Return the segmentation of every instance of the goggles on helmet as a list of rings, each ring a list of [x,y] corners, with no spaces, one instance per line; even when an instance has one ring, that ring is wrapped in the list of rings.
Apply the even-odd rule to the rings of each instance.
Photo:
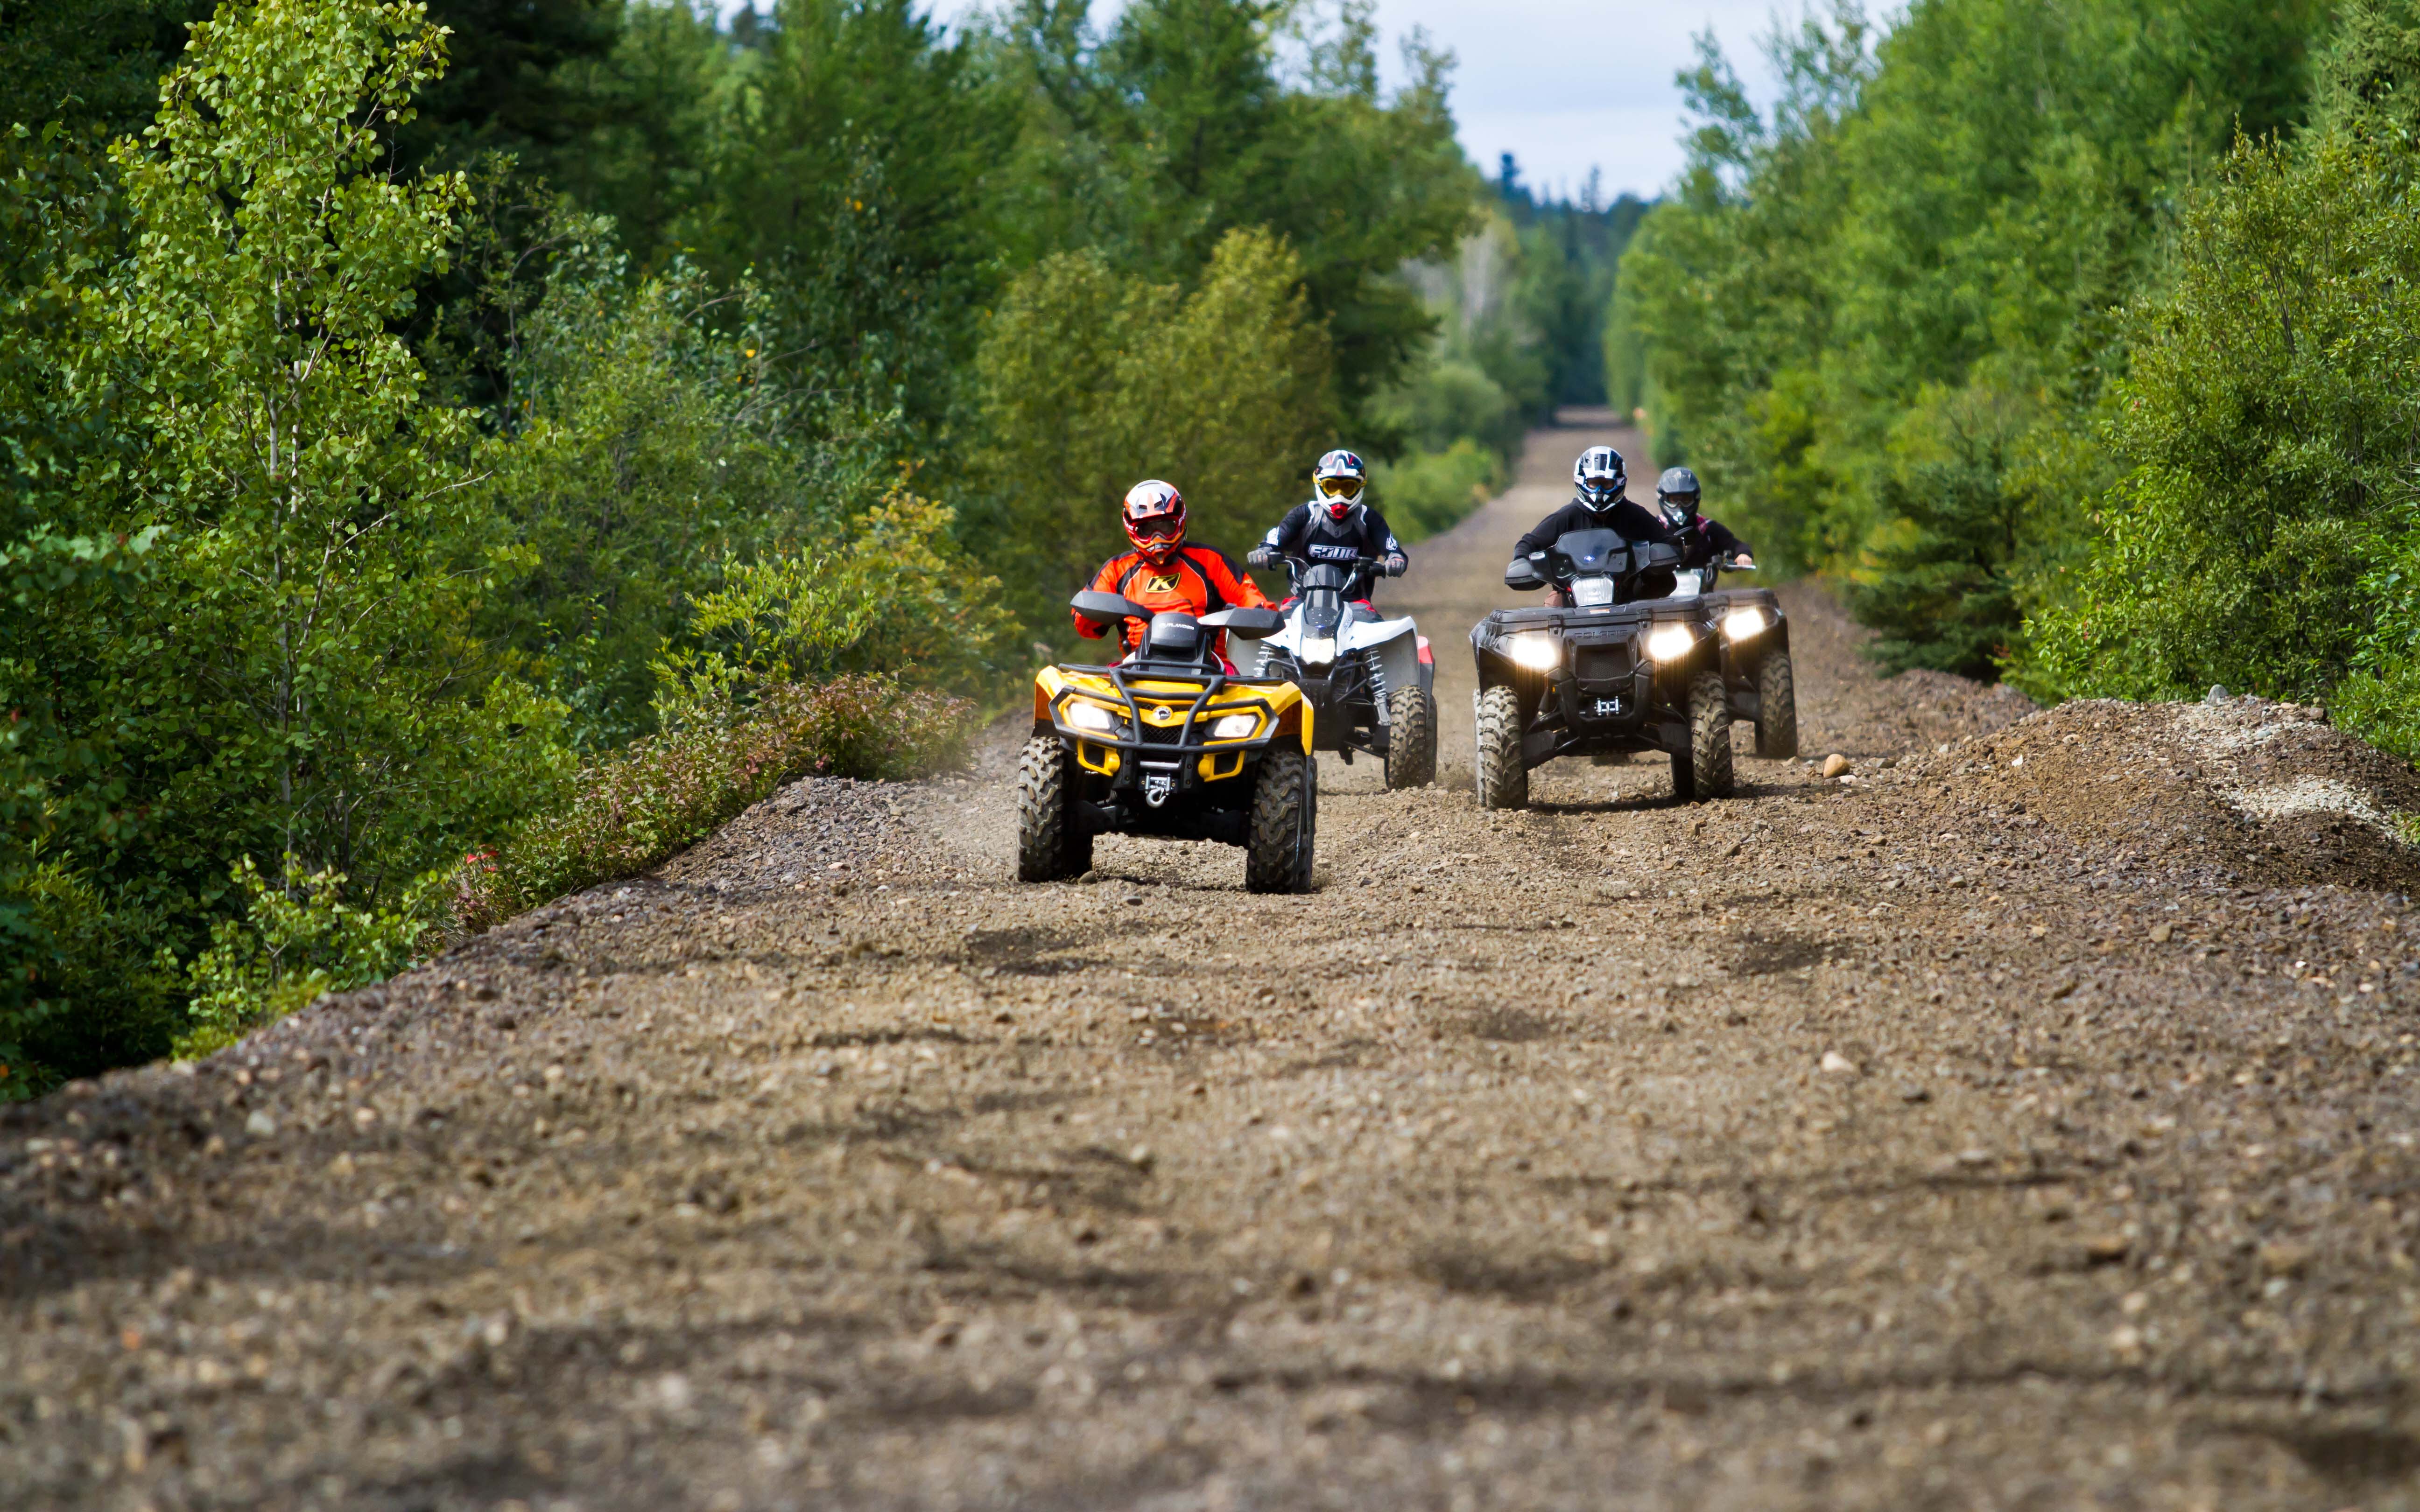
[[[1128,528],[1134,535],[1156,539],[1179,537],[1184,533],[1185,522],[1181,516],[1170,513],[1130,522]]]
[[[1315,481],[1320,496],[1325,499],[1349,501],[1357,498],[1363,490],[1363,480],[1350,475],[1323,476]]]

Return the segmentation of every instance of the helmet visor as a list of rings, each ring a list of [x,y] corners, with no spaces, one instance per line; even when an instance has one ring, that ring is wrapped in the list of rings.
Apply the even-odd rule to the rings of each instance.
[[[1181,517],[1171,512],[1140,520],[1129,520],[1128,525],[1129,532],[1139,538],[1160,539],[1172,539],[1182,536],[1185,522]]]
[[[1322,499],[1350,502],[1358,498],[1363,489],[1363,480],[1350,475],[1323,476],[1315,481]]]

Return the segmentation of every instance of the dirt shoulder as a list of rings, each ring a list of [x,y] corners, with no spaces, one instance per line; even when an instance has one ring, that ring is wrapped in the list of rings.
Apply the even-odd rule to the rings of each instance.
[[[1555,501],[1538,483],[1420,551],[1399,594],[1438,647],[1448,772],[1435,789],[1388,795],[1362,766],[1323,774],[1322,889],[1300,900],[1244,895],[1239,852],[1105,839],[1090,883],[1014,885],[1004,743],[966,778],[922,785],[798,783],[649,879],[566,899],[385,987],[332,999],[207,1064],[117,1075],[0,1117],[0,1504],[31,1507],[2387,1507],[2420,1501],[2413,1024],[2420,972],[2394,813],[2420,807],[2411,774],[2286,705],[2031,705],[1948,677],[1873,678],[1827,600],[1789,590],[1808,751],[1855,757],[1849,780],[1743,756],[1741,797],[1677,808],[1662,764],[1542,770],[1531,813],[1482,815],[1468,792],[1467,625],[1495,603],[1508,540]]]

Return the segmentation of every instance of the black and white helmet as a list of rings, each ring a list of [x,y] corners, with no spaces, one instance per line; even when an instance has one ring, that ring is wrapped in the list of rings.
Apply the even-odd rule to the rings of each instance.
[[[1701,490],[1698,478],[1689,468],[1676,467],[1664,471],[1657,483],[1658,502],[1667,520],[1677,528],[1695,519],[1699,512]]]
[[[1619,452],[1607,445],[1586,449],[1575,463],[1574,476],[1580,500],[1593,511],[1604,512],[1622,501],[1627,480],[1624,460]]]
[[[1323,455],[1314,469],[1313,481],[1319,502],[1331,519],[1342,521],[1358,503],[1367,482],[1367,469],[1361,458],[1350,450],[1332,450]]]

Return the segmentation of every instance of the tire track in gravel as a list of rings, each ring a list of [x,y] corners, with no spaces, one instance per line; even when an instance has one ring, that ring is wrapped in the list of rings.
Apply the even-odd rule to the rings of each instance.
[[[1931,674],[1875,680],[1828,600],[1790,587],[1807,748],[1858,757],[1850,780],[1743,757],[1740,798],[1674,808],[1663,764],[1542,770],[1530,814],[1482,815],[1468,795],[1467,626],[1594,419],[1538,437],[1524,488],[1422,552],[1401,591],[1438,646],[1448,768],[1437,788],[1388,795],[1362,766],[1323,774],[1320,891],[1295,900],[1242,894],[1240,853],[1104,839],[1094,882],[1026,888],[1009,881],[1012,738],[993,742],[970,775],[927,784],[797,783],[651,877],[563,900],[386,986],[331,999],[201,1067],[127,1072],[0,1117],[0,1502],[14,1507],[1418,1507],[2403,1506],[2415,1499],[2420,1225],[2409,854],[2369,818],[2420,807],[2410,774],[2285,705],[2030,707],[2013,695]]]

